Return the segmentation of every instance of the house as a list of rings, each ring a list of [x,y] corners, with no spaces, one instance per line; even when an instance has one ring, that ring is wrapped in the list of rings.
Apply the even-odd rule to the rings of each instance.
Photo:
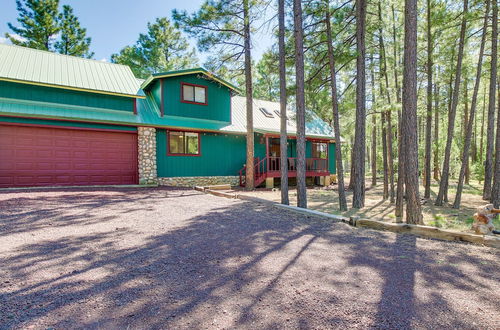
[[[127,66],[63,55],[11,45],[0,44],[0,187],[21,187],[25,186],[158,184],[184,186],[229,183],[236,186],[243,180],[246,155],[246,113],[245,98],[239,95],[236,87],[201,68],[154,74],[144,81],[136,78]],[[278,103],[254,100],[254,115],[256,171],[256,183],[271,186],[279,175],[279,139],[280,115]],[[329,184],[331,175],[335,174],[335,144],[331,128],[311,113],[307,125],[307,176],[320,178],[322,184]],[[292,113],[288,113],[289,151],[289,176],[295,176],[295,125]]]

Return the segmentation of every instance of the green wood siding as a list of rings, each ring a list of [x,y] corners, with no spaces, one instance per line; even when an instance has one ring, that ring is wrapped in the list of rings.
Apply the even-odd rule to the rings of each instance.
[[[25,84],[4,81],[0,81],[0,97],[5,98],[17,99],[73,105],[117,110],[133,112],[134,100],[133,98],[84,92],[76,91]]]
[[[331,174],[336,174],[336,169],[335,150],[336,146],[335,143],[329,143],[328,149],[329,165],[329,170]]]
[[[162,129],[157,129],[157,165],[159,177],[177,177],[200,176],[236,176],[246,160],[246,140],[244,135],[238,135],[207,133],[200,132],[201,156],[167,156],[167,137],[166,130]]]
[[[153,97],[155,102],[158,106],[159,109],[161,105],[161,85],[159,80],[158,80],[154,82],[151,88],[151,93]]]
[[[112,125],[92,123],[88,123],[67,121],[45,120],[40,119],[24,118],[4,117],[0,117],[0,123],[3,122],[24,124],[43,125],[59,126],[72,127],[91,128],[100,129],[109,129],[129,131],[137,131],[137,127],[126,126]]]
[[[230,89],[210,80],[198,78],[197,75],[186,75],[184,76],[176,76],[163,79],[164,114],[168,116],[175,116],[217,121],[230,123],[231,119],[231,106]],[[181,102],[181,82],[199,85],[207,86],[207,105],[203,105],[186,103]],[[157,104],[160,108],[160,103]]]

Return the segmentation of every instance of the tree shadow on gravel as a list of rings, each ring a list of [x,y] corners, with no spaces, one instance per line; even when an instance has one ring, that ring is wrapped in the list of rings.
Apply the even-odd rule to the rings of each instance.
[[[90,225],[115,219],[119,214],[150,209],[154,203],[160,201],[166,197],[175,198],[177,194],[169,194],[172,188],[159,188],[150,189],[126,188],[103,188],[99,189],[85,188],[79,189],[71,188],[20,190],[9,191],[0,196],[0,237],[20,233],[33,232],[44,229],[80,225]],[[183,197],[194,195],[191,190],[177,188],[175,191],[180,192],[179,196]],[[112,207],[113,213],[104,216],[102,213]],[[47,223],[46,219],[55,219]]]
[[[194,193],[173,191],[168,198],[144,197],[139,204],[162,212],[162,218],[150,223],[146,217],[141,221],[155,229],[127,226],[91,234],[76,233],[56,240],[42,240],[22,246],[0,258],[0,328],[23,327],[34,324],[40,327],[71,328],[228,328],[232,327],[251,328],[386,327],[411,328],[416,324],[425,327],[439,325],[446,320],[448,326],[472,327],[472,322],[456,317],[460,311],[450,304],[450,296],[444,290],[465,294],[473,301],[481,301],[487,292],[493,302],[485,301],[487,310],[498,296],[492,295],[497,274],[487,283],[477,275],[494,274],[499,262],[484,263],[485,259],[470,253],[467,245],[421,240],[411,236],[355,229],[343,224],[305,217],[273,208]],[[112,206],[126,212],[128,200],[143,196],[130,193],[119,198],[100,196],[101,202],[96,210]],[[63,205],[50,216],[70,226],[85,220],[80,217],[66,219]],[[177,221],[179,209],[201,208],[202,213]],[[94,201],[83,200],[90,211]],[[123,213],[110,220],[119,223]],[[434,309],[435,320],[427,314]],[[40,218],[39,228],[46,226]],[[87,219],[92,224],[99,219]],[[212,203],[208,208],[202,201]]]

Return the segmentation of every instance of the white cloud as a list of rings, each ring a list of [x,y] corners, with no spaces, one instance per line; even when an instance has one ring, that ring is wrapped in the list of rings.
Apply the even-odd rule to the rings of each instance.
[[[101,62],[107,62],[109,61],[105,58],[100,59]]]
[[[8,43],[8,39],[4,37],[0,37],[0,44],[7,44]]]

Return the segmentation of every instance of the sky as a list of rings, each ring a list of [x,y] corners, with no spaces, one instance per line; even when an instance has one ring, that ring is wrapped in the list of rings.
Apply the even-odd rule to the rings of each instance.
[[[172,8],[182,9],[192,12],[196,11],[204,0],[73,0],[60,0],[60,6],[67,4],[73,7],[75,14],[79,17],[82,27],[87,28],[87,35],[92,38],[91,49],[95,54],[94,58],[98,60],[109,60],[111,55],[126,46],[134,44],[140,33],[146,32],[147,23],[153,21],[158,17],[171,17]],[[11,32],[7,25],[8,21],[18,27],[16,5],[15,0],[0,0],[0,42],[7,42],[4,37],[6,32]],[[264,31],[254,37],[252,57],[256,60],[260,58],[263,52],[272,45],[271,31]],[[202,61],[206,58],[206,54],[199,54]],[[192,45],[196,45],[195,40],[189,40]]]

